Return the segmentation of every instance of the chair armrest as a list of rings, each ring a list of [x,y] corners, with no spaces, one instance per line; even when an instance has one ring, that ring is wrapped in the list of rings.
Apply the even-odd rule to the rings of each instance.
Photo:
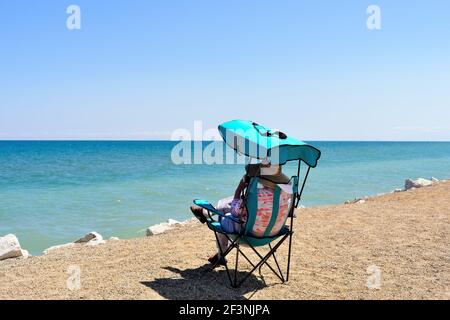
[[[225,214],[217,210],[212,204],[205,200],[203,200],[197,199],[193,201],[194,204],[199,206],[204,209],[208,211],[208,213],[212,213],[214,215],[218,215],[224,218],[230,219],[237,223],[242,224],[242,223],[243,222],[236,218],[231,215],[226,216]]]

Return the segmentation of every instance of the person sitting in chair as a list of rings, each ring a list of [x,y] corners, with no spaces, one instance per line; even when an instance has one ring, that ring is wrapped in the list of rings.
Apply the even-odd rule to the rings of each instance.
[[[259,181],[261,185],[269,190],[273,191],[277,183],[285,184],[289,182],[289,178],[282,173],[281,166],[277,165],[271,165],[269,161],[266,159],[258,164],[248,164],[246,167],[246,173],[240,181],[235,191],[234,196],[220,200],[217,205],[216,209],[227,216],[231,216],[243,222],[243,224],[240,224],[231,219],[219,217],[221,228],[227,233],[240,233],[240,228],[245,225],[246,219],[246,210],[243,201],[243,194],[251,177],[260,177]],[[229,246],[229,241],[226,235],[217,232],[218,241],[217,246],[217,253],[211,256],[208,260],[211,264],[226,265],[226,260],[221,256],[221,252],[225,252]],[[205,223],[209,217],[206,210],[196,205],[192,205],[190,209],[195,216],[201,223]]]

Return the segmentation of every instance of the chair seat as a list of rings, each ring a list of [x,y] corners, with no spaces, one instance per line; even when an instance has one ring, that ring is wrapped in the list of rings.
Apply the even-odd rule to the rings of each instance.
[[[242,235],[240,241],[241,244],[249,244],[255,247],[263,246],[268,244],[280,237],[283,236],[289,232],[289,228],[286,226],[284,226],[277,235],[270,237],[255,237],[248,235]],[[238,233],[228,233],[223,230],[220,222],[214,221],[209,220],[207,223],[208,227],[213,231],[229,235],[232,239],[239,235]]]
[[[234,235],[238,235],[238,233],[229,233],[223,230],[222,226],[221,226],[220,222],[208,220],[207,223],[208,227],[213,231],[214,231],[225,234]]]
[[[247,235],[243,236],[241,239],[241,244],[248,244],[254,247],[264,246],[270,243],[280,237],[285,235],[289,232],[289,228],[287,226],[283,226],[277,235],[270,237],[254,237]]]

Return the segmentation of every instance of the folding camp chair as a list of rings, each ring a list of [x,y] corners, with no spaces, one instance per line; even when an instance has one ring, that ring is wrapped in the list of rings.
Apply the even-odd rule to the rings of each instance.
[[[262,204],[261,190],[258,186],[259,181],[262,177],[254,176],[250,178],[243,195],[243,201],[246,211],[246,221],[242,221],[232,216],[223,214],[207,201],[203,200],[193,200],[195,204],[208,211],[207,225],[214,233],[218,243],[218,233],[226,236],[229,242],[229,246],[224,252],[219,244],[220,256],[225,258],[236,248],[236,256],[234,272],[225,262],[225,267],[229,281],[233,287],[238,287],[253,274],[255,270],[259,269],[261,275],[261,266],[267,266],[283,283],[289,280],[292,246],[294,211],[298,206],[311,168],[316,166],[321,154],[319,150],[300,141],[286,136],[278,131],[274,132],[255,123],[247,121],[236,120],[222,124],[219,129],[224,141],[238,152],[248,156],[260,159],[270,157],[272,162],[282,165],[289,161],[298,160],[297,175],[291,177],[289,184],[292,191],[287,195],[281,184],[276,184],[271,196],[270,211],[267,207],[267,198],[266,203]],[[288,248],[287,267],[284,275],[275,253],[288,238]],[[240,232],[228,233],[222,230],[220,219],[230,219],[241,225]],[[239,258],[241,254],[253,268],[242,279],[238,279]],[[241,250],[244,246],[250,248],[260,260],[254,262]],[[300,172],[302,163],[306,163],[307,169],[299,189]],[[268,246],[269,252],[264,255],[256,249]],[[276,266],[275,269],[268,261],[272,256]],[[245,136],[235,130],[247,129]],[[248,134],[252,128],[256,131],[256,135]],[[258,145],[258,149],[252,149],[251,144]],[[276,157],[273,151],[276,147]],[[217,221],[213,216],[218,216]]]

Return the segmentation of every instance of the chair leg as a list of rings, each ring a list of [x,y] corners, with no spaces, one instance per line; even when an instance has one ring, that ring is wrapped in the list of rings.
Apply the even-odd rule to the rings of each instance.
[[[240,245],[238,249],[240,254],[241,255],[242,255],[251,266],[254,267],[255,265],[240,248]]]
[[[238,287],[237,286],[237,277],[238,261],[240,249],[239,246],[239,237],[238,237],[233,241],[229,236],[225,234],[228,239],[231,243],[227,249],[228,250],[222,251],[222,250],[218,237],[217,232],[214,232],[220,254],[221,257],[225,259],[226,256],[235,248],[237,248],[236,262],[235,266],[234,275],[234,282],[231,276],[231,273],[227,263],[225,263],[225,267],[228,279],[229,279],[230,285],[234,288]],[[217,262],[213,265],[212,270],[217,266],[218,262]]]
[[[273,267],[269,264],[267,260],[273,255],[275,254],[275,252],[271,250],[267,255],[263,257],[256,249],[252,247],[253,250],[258,256],[261,260],[262,262],[259,267],[259,272],[261,275],[261,269],[265,264],[280,280],[280,281],[284,282],[284,278],[283,278],[282,274],[278,274]]]
[[[222,250],[217,233],[218,232],[214,232],[217,243],[218,248],[220,253],[220,257],[218,258],[225,258],[224,252]],[[231,284],[233,284],[230,274],[227,264],[226,262],[225,264],[226,272],[228,277]],[[216,262],[213,266],[212,270],[213,269],[217,266],[218,262]],[[229,247],[228,249],[225,251],[229,251]]]
[[[279,246],[284,242],[287,237],[287,235],[285,235],[275,246],[273,249],[271,246],[269,246],[271,250],[270,250],[268,254],[264,257],[252,246],[250,246],[251,248],[258,256],[263,262],[260,267],[261,268],[263,264],[264,264],[268,266],[271,271],[272,271],[284,284],[285,280],[282,273],[275,256],[275,253]],[[276,272],[272,266],[267,262],[271,255],[273,255],[278,268],[280,271],[280,273]]]
[[[236,254],[235,268],[234,273],[234,282],[233,287],[236,287],[237,283],[237,276],[238,268],[239,256],[240,250],[239,245],[240,247],[239,241],[239,239],[236,246],[237,249]]]
[[[234,249],[236,241],[231,240],[227,235],[226,235],[228,239],[231,244],[224,253],[219,243],[218,237],[216,232],[214,232],[219,252],[221,257],[225,258],[228,254],[230,252]],[[217,263],[214,263],[211,269],[216,269],[214,268],[218,265],[219,261],[215,262]]]
[[[291,259],[291,255],[292,241],[292,237],[293,233],[294,232],[290,231],[289,236],[289,241],[288,258],[287,266],[286,279],[286,283],[289,279],[290,265]],[[292,227],[291,228],[292,230]]]
[[[277,267],[283,283],[285,282],[285,279],[284,279],[282,271],[276,257],[275,251],[272,256],[273,256],[275,262]],[[270,244],[269,243],[269,247],[272,251],[272,248]]]
[[[261,269],[263,265],[267,265],[269,268],[283,283],[287,281],[289,273],[290,251],[289,249],[287,276],[285,280],[281,269],[275,254],[277,250],[281,245],[288,237],[292,237],[291,233],[284,235],[282,239],[279,240],[277,244],[273,247],[269,244],[270,251],[263,257],[253,246],[249,244],[249,247],[256,253],[260,260],[256,265],[244,254],[240,247],[240,236],[233,240],[226,234],[225,235],[231,243],[227,249],[228,250],[223,251],[219,243],[217,232],[214,232],[220,254],[221,257],[225,258],[235,247],[237,251],[236,256],[234,274],[232,278],[231,270],[228,267],[227,263],[225,263],[225,267],[228,278],[231,285],[234,288],[240,287],[250,276],[257,268]],[[253,267],[251,271],[245,275],[242,279],[238,281],[237,272],[238,274],[239,256],[242,255],[251,265]],[[273,256],[276,265],[279,272],[278,272],[268,263],[268,259]],[[212,266],[212,270],[217,266],[218,262]]]
[[[277,275],[280,280],[284,282],[282,275],[280,276],[267,262],[271,255],[272,256],[287,237],[289,235],[285,235],[275,246],[275,247],[270,250],[264,257],[252,246],[250,244],[250,246],[253,250],[260,258],[261,259],[253,268],[244,278],[240,280],[236,287],[239,287],[246,280],[247,280],[250,275],[258,268],[265,264],[270,268],[275,275]]]

